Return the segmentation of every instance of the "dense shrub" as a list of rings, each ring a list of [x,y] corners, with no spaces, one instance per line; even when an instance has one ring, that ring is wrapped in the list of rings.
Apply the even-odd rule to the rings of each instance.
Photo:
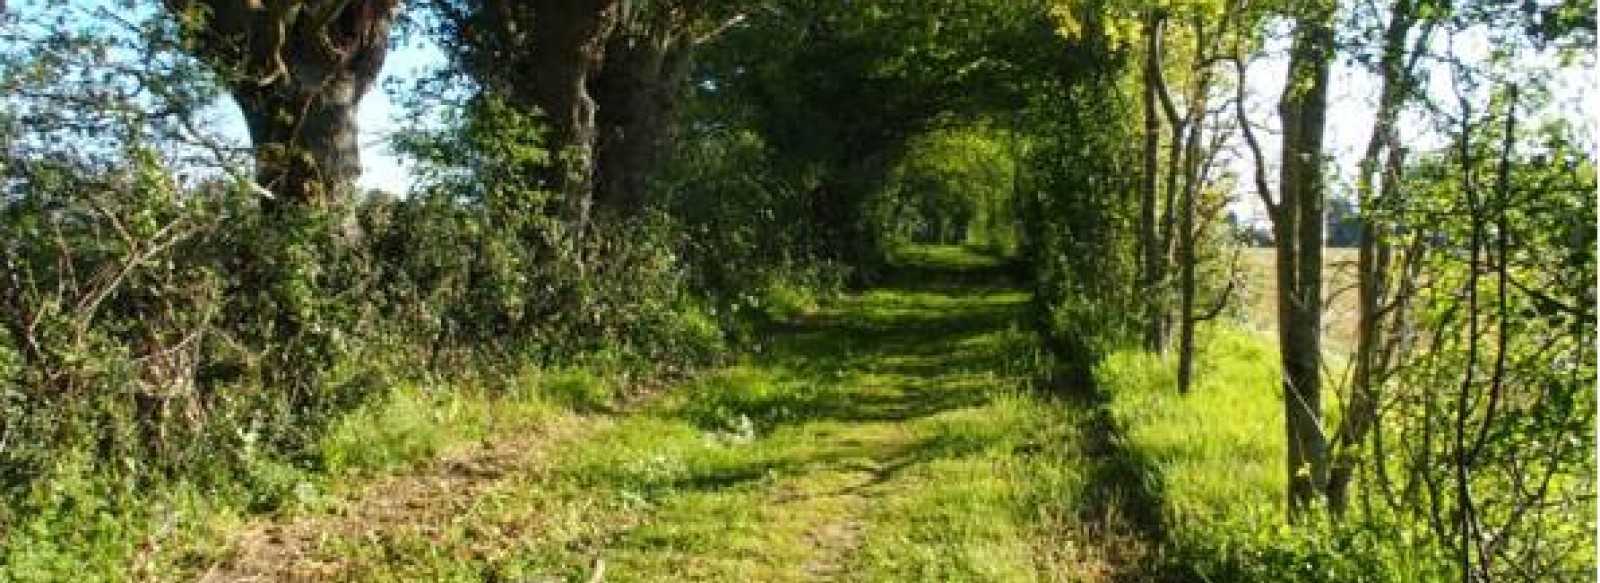
[[[748,323],[782,315],[818,296],[840,290],[851,267],[825,258],[810,244],[815,226],[793,217],[805,216],[811,204],[803,181],[774,169],[764,142],[754,132],[711,132],[687,136],[659,185],[663,210],[676,218],[682,229],[683,257],[689,267],[690,286],[713,301],[718,321],[728,329],[749,331]]]
[[[130,488],[177,479],[226,481],[246,470],[255,454],[301,457],[338,415],[383,391],[382,374],[394,358],[375,359],[374,343],[390,328],[371,299],[378,272],[371,252],[335,212],[268,218],[258,210],[253,189],[217,181],[183,189],[153,157],[134,151],[127,167],[104,171],[40,163],[20,167],[14,195],[0,211],[8,235],[0,252],[7,280],[0,288],[0,322],[6,330],[4,392],[9,413],[0,422],[0,477],[10,497],[22,497],[61,463],[79,463],[82,471]]]
[[[1136,175],[1124,125],[1102,123],[1125,114],[1127,106],[1110,87],[1087,84],[1063,89],[1067,97],[1062,103],[1044,102],[1038,107],[1048,131],[1031,152],[1023,181],[1032,196],[1021,201],[1025,226],[1024,252],[1034,271],[1038,322],[1065,367],[1064,373],[1079,382],[1087,381],[1091,367],[1104,354],[1130,340],[1136,323],[1138,298],[1129,283],[1134,281],[1136,244],[1132,219],[1137,211],[1133,179]]]
[[[0,413],[0,525],[4,564],[42,574],[81,559],[84,549],[130,549],[143,534],[134,525],[151,509],[152,493],[193,487],[255,509],[270,509],[300,496],[306,472],[326,462],[318,443],[351,412],[390,394],[399,379],[475,371],[478,379],[513,379],[530,366],[596,365],[610,371],[674,371],[708,362],[723,354],[722,332],[690,285],[681,226],[661,214],[601,224],[577,242],[541,207],[547,196],[523,182],[482,183],[508,162],[479,155],[498,148],[509,124],[485,114],[441,130],[434,140],[456,140],[431,161],[441,167],[408,198],[370,196],[320,208],[262,211],[259,190],[246,182],[216,179],[185,186],[158,156],[134,143],[106,166],[59,158],[5,159],[6,187],[0,206]],[[519,156],[542,156],[536,147],[522,147]],[[486,388],[515,388],[503,380]]]
[[[691,239],[680,224],[661,212],[603,220],[577,241],[553,211],[554,197],[537,182],[535,170],[550,157],[537,146],[543,129],[538,119],[488,99],[474,99],[453,110],[455,118],[442,128],[414,130],[400,140],[399,146],[419,159],[421,180],[407,199],[372,201],[369,215],[389,287],[391,309],[401,309],[409,331],[435,361],[447,351],[461,349],[518,361],[529,356],[545,364],[603,352],[632,364],[663,363],[672,366],[706,361],[720,350],[721,336],[690,285]]]

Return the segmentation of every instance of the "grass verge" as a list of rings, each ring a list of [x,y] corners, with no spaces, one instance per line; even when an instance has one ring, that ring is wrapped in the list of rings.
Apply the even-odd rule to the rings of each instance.
[[[1285,523],[1285,435],[1277,359],[1271,342],[1259,334],[1221,325],[1203,330],[1196,387],[1187,395],[1178,395],[1169,362],[1134,348],[1110,355],[1096,370],[1096,379],[1114,423],[1120,429],[1127,455],[1144,463],[1149,483],[1159,484],[1165,537],[1140,578],[1167,581],[1311,582],[1408,582],[1444,580],[1437,558],[1415,552],[1401,542],[1408,536],[1403,530],[1380,524],[1357,524],[1318,519],[1293,528]]]

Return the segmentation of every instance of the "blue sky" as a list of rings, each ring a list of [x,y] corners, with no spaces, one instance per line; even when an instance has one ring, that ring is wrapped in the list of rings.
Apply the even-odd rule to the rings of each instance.
[[[405,43],[393,47],[386,60],[380,80],[363,100],[359,112],[363,169],[361,186],[405,193],[410,185],[408,165],[388,149],[389,136],[404,113],[388,90],[389,81],[401,81],[401,88],[408,85],[405,81],[417,78],[422,72],[443,64],[446,58],[426,34],[412,34]],[[23,38],[30,38],[54,26],[107,28],[119,35],[127,31],[108,16],[136,23],[153,15],[159,4],[148,0],[14,0],[7,2],[1,1],[8,6],[2,22]],[[243,118],[234,102],[219,90],[215,103],[198,118],[205,127],[238,146],[247,147],[250,142]],[[116,57],[122,59],[139,59],[139,55],[129,54]]]

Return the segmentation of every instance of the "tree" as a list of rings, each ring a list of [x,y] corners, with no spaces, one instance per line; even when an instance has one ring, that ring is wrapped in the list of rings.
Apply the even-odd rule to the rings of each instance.
[[[1289,79],[1279,106],[1284,129],[1280,181],[1280,201],[1272,208],[1277,254],[1278,305],[1288,452],[1289,501],[1291,509],[1303,512],[1324,491],[1328,465],[1326,438],[1322,429],[1321,359],[1324,178],[1323,145],[1328,94],[1330,64],[1334,56],[1333,17],[1338,6],[1331,0],[1312,1],[1295,18],[1297,27],[1289,65]]]
[[[1179,393],[1187,393],[1193,382],[1196,344],[1196,327],[1200,320],[1196,306],[1198,287],[1196,269],[1200,259],[1198,251],[1199,236],[1197,220],[1200,213],[1199,202],[1203,179],[1202,142],[1213,75],[1210,56],[1213,49],[1210,39],[1225,32],[1228,21],[1232,20],[1230,12],[1216,31],[1208,30],[1203,16],[1197,15],[1192,25],[1195,44],[1192,57],[1190,91],[1186,98],[1187,111],[1181,123],[1174,123],[1174,158],[1168,162],[1182,178],[1177,208],[1169,210],[1169,214],[1177,214],[1175,258],[1179,268],[1178,294],[1179,356],[1177,381]],[[1177,139],[1182,134],[1181,142]]]
[[[696,49],[745,19],[743,12],[731,12],[715,0],[653,0],[631,5],[607,43],[604,65],[589,87],[597,102],[598,144],[595,199],[598,207],[619,216],[635,216],[646,204],[651,180],[671,147],[679,107]]]
[[[192,52],[218,72],[244,115],[255,151],[257,183],[272,194],[267,201],[269,208],[290,205],[318,206],[350,197],[360,172],[356,119],[357,105],[373,84],[388,52],[390,26],[397,14],[398,0],[164,0],[164,5],[178,20]]]
[[[1139,239],[1140,287],[1143,299],[1143,339],[1146,350],[1165,352],[1174,327],[1178,336],[1177,386],[1184,393],[1193,383],[1197,325],[1209,317],[1199,313],[1201,283],[1197,270],[1203,262],[1203,234],[1218,218],[1219,207],[1209,208],[1201,202],[1228,130],[1213,121],[1217,113],[1209,108],[1216,86],[1217,57],[1228,39],[1247,32],[1240,5],[1192,0],[1150,0],[1137,17],[1143,41],[1140,87],[1144,118],[1143,157],[1139,198]],[[1170,131],[1163,160],[1162,125]],[[1169,83],[1169,70],[1178,80]],[[1123,16],[1131,25],[1134,15]]]
[[[1160,185],[1159,170],[1161,130],[1160,92],[1164,90],[1161,74],[1162,60],[1162,39],[1166,16],[1162,11],[1152,9],[1147,11],[1144,34],[1145,42],[1141,90],[1144,121],[1143,151],[1140,193],[1139,237],[1141,286],[1145,295],[1143,340],[1146,350],[1153,352],[1164,350],[1167,342],[1166,306],[1159,291],[1166,277],[1167,258],[1158,234],[1157,221]]]
[[[1382,376],[1392,360],[1394,325],[1405,318],[1404,305],[1396,296],[1397,284],[1390,279],[1395,252],[1380,223],[1381,209],[1394,206],[1404,159],[1397,128],[1399,115],[1414,93],[1413,76],[1418,59],[1429,39],[1428,0],[1394,0],[1389,9],[1389,20],[1383,31],[1377,72],[1379,76],[1379,99],[1374,126],[1360,164],[1356,188],[1362,217],[1355,215],[1348,200],[1333,206],[1346,212],[1330,212],[1330,221],[1337,215],[1343,219],[1330,226],[1338,234],[1354,226],[1358,250],[1357,272],[1358,317],[1355,359],[1350,386],[1350,398],[1334,438],[1327,493],[1331,510],[1342,513],[1348,505],[1348,492],[1357,464],[1357,450],[1377,421]],[[1428,25],[1413,41],[1413,32],[1421,24]]]
[[[620,214],[633,214],[644,205],[650,177],[667,145],[680,88],[689,71],[690,55],[694,42],[686,7],[663,2],[646,2],[642,11],[622,24],[607,43],[604,66],[590,85],[598,104],[597,122],[599,126],[595,199],[598,206],[611,209]]]
[[[1284,133],[1278,195],[1275,199],[1266,177],[1264,154],[1246,113],[1244,56],[1236,54],[1233,59],[1240,81],[1235,105],[1241,131],[1256,168],[1256,188],[1271,221],[1275,246],[1280,359],[1282,363],[1287,445],[1288,500],[1292,519],[1301,515],[1324,493],[1328,468],[1327,439],[1322,428],[1321,365],[1323,221],[1324,198],[1323,147],[1330,65],[1335,53],[1333,19],[1338,7],[1332,0],[1312,0],[1297,7],[1292,16],[1295,24],[1287,81],[1278,105]]]
[[[543,173],[542,182],[560,195],[559,213],[578,238],[587,227],[594,195],[596,149],[598,141],[597,106],[590,88],[604,61],[607,42],[621,15],[622,0],[434,0],[431,5],[441,18],[437,32],[442,45],[461,69],[479,85],[479,90],[525,112],[541,112],[548,127],[546,145],[556,158]]]

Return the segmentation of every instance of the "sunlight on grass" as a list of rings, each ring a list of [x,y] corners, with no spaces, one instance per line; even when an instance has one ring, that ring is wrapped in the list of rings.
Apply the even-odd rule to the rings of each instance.
[[[1036,581],[1038,549],[1060,547],[1060,532],[1040,526],[1041,507],[1058,507],[1072,495],[1058,488],[1080,485],[1057,441],[1068,433],[1059,407],[1019,393],[1027,365],[1015,362],[1037,350],[1014,323],[1027,295],[1007,290],[980,291],[907,289],[876,290],[842,299],[820,312],[814,325],[776,339],[767,353],[698,379],[609,428],[560,452],[545,469],[521,480],[536,487],[513,489],[486,498],[452,524],[497,524],[505,531],[542,532],[542,541],[489,558],[407,552],[406,573],[449,579],[484,574],[584,578],[597,558],[605,562],[609,581],[803,581],[819,579]],[[454,527],[441,530],[435,543],[451,548],[472,548],[471,530]],[[937,249],[938,261],[990,267],[993,260]],[[584,517],[572,524],[541,517]]]
[[[1044,404],[1009,395],[995,400],[987,407],[954,411],[916,421],[912,428],[926,450],[939,453],[926,463],[907,467],[898,478],[905,493],[874,509],[870,517],[877,528],[851,571],[864,573],[863,580],[935,580],[1034,581],[1033,547],[1026,493],[1036,482],[1033,475],[1043,469],[1032,463],[1015,461],[1015,449],[1040,431]]]
[[[580,371],[546,373],[526,372],[519,378],[516,386],[489,396],[453,387],[447,390],[423,385],[409,385],[398,388],[388,398],[366,406],[348,415],[323,439],[320,450],[324,467],[332,474],[351,472],[387,472],[416,461],[430,459],[451,446],[538,423],[561,410],[587,410],[610,398],[610,389],[606,381]]]
[[[1004,258],[977,250],[968,246],[952,245],[908,245],[895,250],[890,260],[897,265],[911,265],[926,268],[954,270],[964,270],[994,268],[1004,264]]]
[[[1198,383],[1188,396],[1177,394],[1172,363],[1138,350],[1126,350],[1112,355],[1097,369],[1097,378],[1111,397],[1110,409],[1117,423],[1126,430],[1129,446],[1156,466],[1162,474],[1169,513],[1179,522],[1229,509],[1275,515],[1281,512],[1280,498],[1286,481],[1284,469],[1283,413],[1278,391],[1276,359],[1263,342],[1249,333],[1216,328],[1207,329],[1200,357]]]

